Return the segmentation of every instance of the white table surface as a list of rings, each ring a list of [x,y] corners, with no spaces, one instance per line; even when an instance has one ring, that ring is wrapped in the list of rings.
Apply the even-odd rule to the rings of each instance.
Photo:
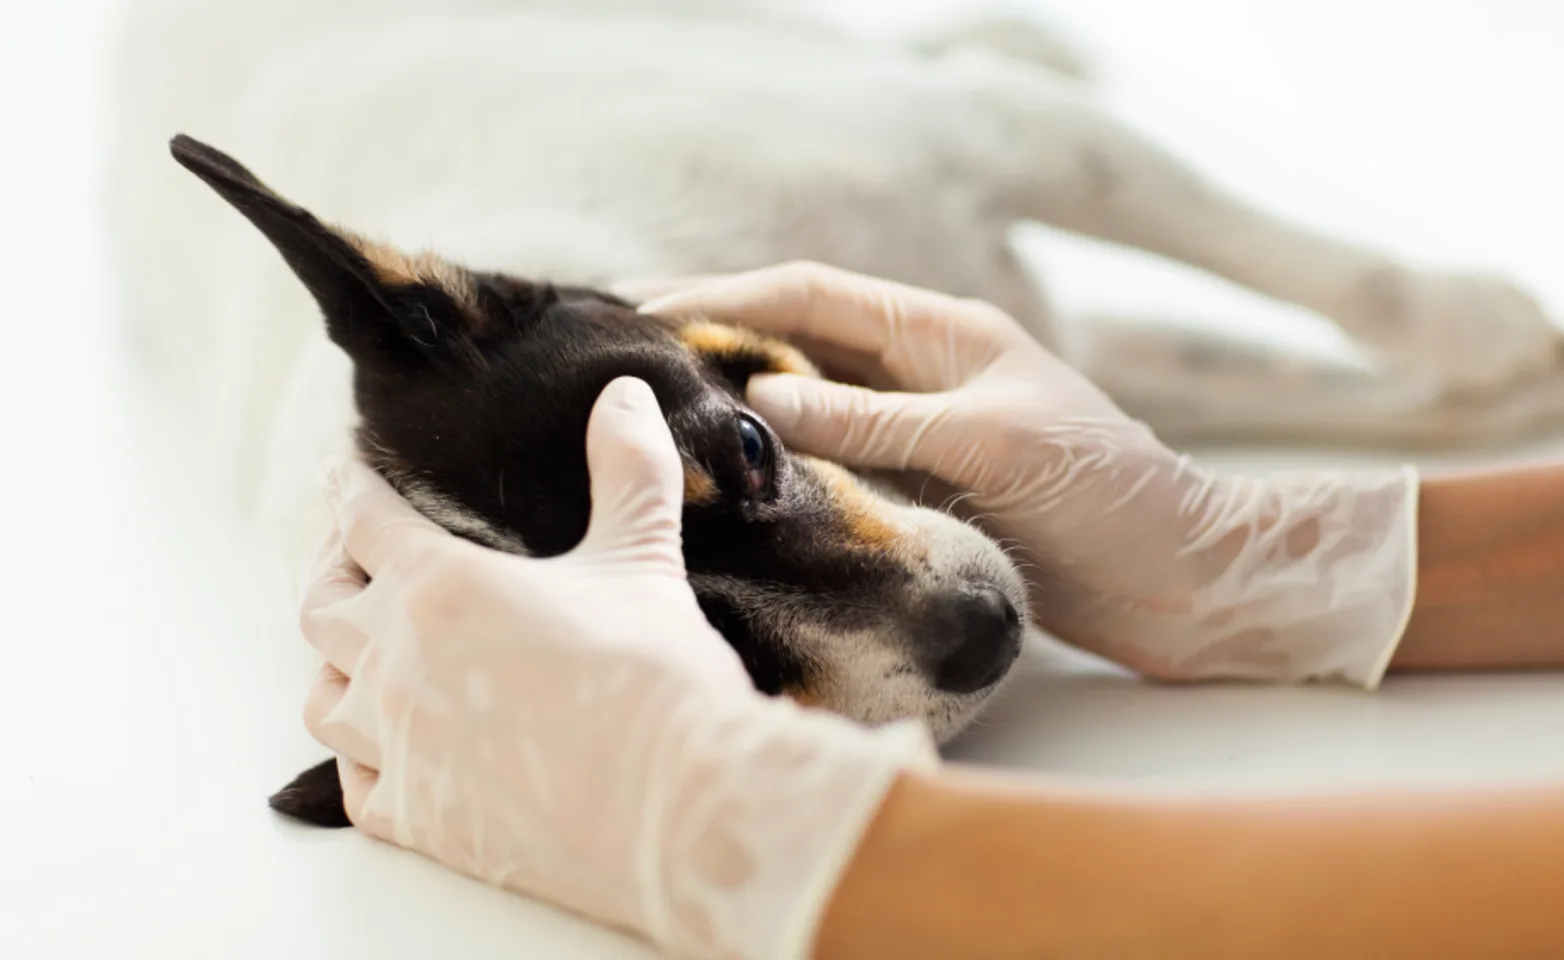
[[[286,611],[268,600],[258,549],[216,504],[175,417],[117,373],[130,348],[117,333],[90,200],[92,147],[87,120],[90,21],[107,1],[0,6],[0,113],[9,131],[0,154],[0,276],[5,294],[0,343],[4,519],[0,596],[6,599],[0,675],[0,957],[643,957],[640,947],[530,903],[498,894],[351,834],[310,832],[278,821],[263,805],[266,794],[318,756],[297,722],[309,660]],[[1092,0],[1070,18],[1101,50],[1128,110],[1251,194],[1281,197],[1280,208],[1430,254],[1502,262],[1562,305],[1557,223],[1564,222],[1564,140],[1555,123],[1564,15],[1548,2],[1475,5],[1354,0],[1288,5],[1222,0]],[[1564,778],[1564,676],[1394,679],[1376,696],[1340,689],[1154,688],[1049,647],[1030,651],[1003,700],[955,751],[964,759],[1114,780],[1145,789],[1262,790],[1399,783],[1432,785]]]

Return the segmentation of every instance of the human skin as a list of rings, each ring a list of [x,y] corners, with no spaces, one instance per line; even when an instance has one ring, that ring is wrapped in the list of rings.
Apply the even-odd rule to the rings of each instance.
[[[1060,787],[1036,777],[1004,777],[947,767],[937,774],[903,774],[865,836],[826,913],[815,945],[819,958],[1139,958],[1207,960],[1350,958],[1529,958],[1564,954],[1564,787],[1442,794],[1393,793],[1310,799],[1133,799]]]

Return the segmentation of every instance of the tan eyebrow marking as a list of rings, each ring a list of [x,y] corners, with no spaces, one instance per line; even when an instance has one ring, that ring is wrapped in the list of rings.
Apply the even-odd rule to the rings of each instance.
[[[786,343],[739,328],[703,321],[694,321],[683,326],[678,334],[682,343],[694,352],[718,359],[748,356],[762,361],[769,372],[795,374],[818,377],[820,372],[801,352]]]

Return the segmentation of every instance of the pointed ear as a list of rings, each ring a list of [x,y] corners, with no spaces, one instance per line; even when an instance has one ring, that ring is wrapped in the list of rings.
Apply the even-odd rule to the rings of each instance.
[[[169,145],[175,159],[214,189],[268,238],[321,307],[331,338],[358,362],[418,364],[443,349],[466,347],[482,325],[475,281],[468,271],[428,254],[411,256],[322,223],[309,212],[283,199],[233,158],[188,136],[177,135]]]

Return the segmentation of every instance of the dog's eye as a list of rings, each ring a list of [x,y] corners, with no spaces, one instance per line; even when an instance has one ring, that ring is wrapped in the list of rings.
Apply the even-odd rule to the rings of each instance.
[[[743,458],[747,468],[746,480],[749,493],[753,496],[759,496],[766,492],[771,484],[774,462],[773,450],[767,433],[751,418],[741,414],[738,420],[738,430]]]

